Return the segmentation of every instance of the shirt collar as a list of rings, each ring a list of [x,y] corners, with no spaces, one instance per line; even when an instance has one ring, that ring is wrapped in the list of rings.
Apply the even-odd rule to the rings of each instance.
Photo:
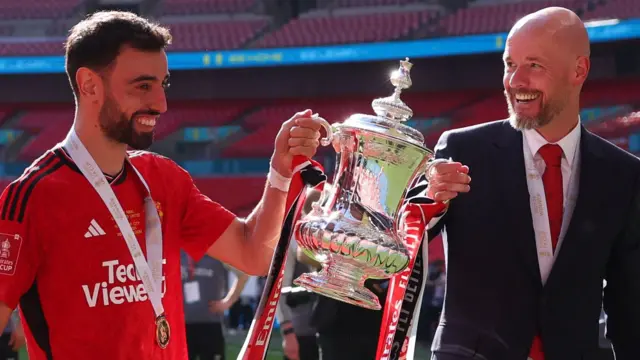
[[[574,155],[580,140],[581,130],[580,122],[579,120],[575,127],[564,137],[556,143],[562,148],[564,157],[568,162],[569,166],[573,166]],[[535,156],[541,147],[549,143],[537,130],[524,130],[523,133],[525,138],[532,153]]]

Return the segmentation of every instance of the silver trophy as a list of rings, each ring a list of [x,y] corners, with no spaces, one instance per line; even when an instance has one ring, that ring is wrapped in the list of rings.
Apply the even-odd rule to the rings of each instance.
[[[361,114],[352,115],[342,123],[333,124],[322,145],[331,143],[337,153],[335,172],[332,185],[326,184],[320,199],[312,205],[312,210],[297,222],[294,230],[298,244],[304,253],[322,265],[322,271],[304,274],[295,280],[295,284],[316,293],[361,307],[377,310],[381,308],[378,297],[363,286],[366,279],[387,279],[405,269],[409,263],[409,255],[403,239],[400,211],[407,189],[418,176],[426,172],[434,153],[425,147],[423,134],[404,124],[413,115],[413,111],[400,99],[401,92],[413,85],[409,74],[412,66],[407,57],[389,79],[396,89],[391,96],[374,100],[371,105],[377,116]]]

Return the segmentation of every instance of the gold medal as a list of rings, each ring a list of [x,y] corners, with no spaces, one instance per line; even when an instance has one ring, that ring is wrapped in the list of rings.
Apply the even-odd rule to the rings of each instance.
[[[160,348],[165,349],[169,343],[170,337],[170,327],[168,322],[164,314],[156,318],[156,340]]]

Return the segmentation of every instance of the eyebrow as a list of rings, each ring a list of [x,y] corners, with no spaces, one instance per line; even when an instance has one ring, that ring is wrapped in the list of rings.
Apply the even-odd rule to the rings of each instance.
[[[152,75],[144,74],[137,77],[130,81],[128,83],[132,84],[144,81],[159,81],[159,77]],[[167,83],[169,80],[170,74],[167,74],[162,81],[162,83]]]
[[[533,62],[542,62],[543,60],[542,58],[538,57],[533,57],[529,56],[531,57],[526,57],[525,60]]]
[[[529,56],[525,58],[526,61],[535,62],[542,62],[543,60],[544,59],[537,57],[533,56]],[[503,58],[503,60],[504,62],[512,60],[511,57],[507,56],[509,57]]]

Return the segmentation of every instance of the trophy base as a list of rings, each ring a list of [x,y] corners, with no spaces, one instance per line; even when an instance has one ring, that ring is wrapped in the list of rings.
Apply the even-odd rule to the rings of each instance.
[[[373,310],[380,310],[381,306],[378,297],[372,292],[364,286],[364,278],[357,279],[352,276],[358,271],[351,272],[351,276],[346,276],[342,277],[335,273],[326,270],[326,268],[319,272],[309,273],[303,274],[292,282],[295,284],[302,287],[312,292],[340,301],[361,307]],[[339,273],[345,274],[343,271]]]

